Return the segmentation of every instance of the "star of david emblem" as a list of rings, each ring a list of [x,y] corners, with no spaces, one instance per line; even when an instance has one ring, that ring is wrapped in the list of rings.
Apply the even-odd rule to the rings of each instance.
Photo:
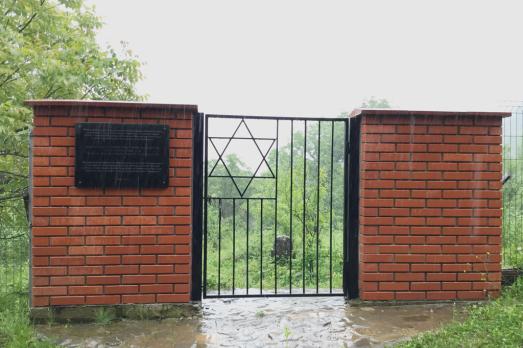
[[[230,137],[208,137],[210,143],[216,152],[218,157],[207,177],[215,177],[222,178],[227,177],[231,179],[234,186],[238,192],[241,198],[243,198],[247,190],[251,185],[255,178],[262,179],[275,179],[276,177],[267,159],[268,154],[275,144],[276,138],[258,138],[254,136],[244,119],[241,120]],[[236,141],[251,141],[255,145],[255,149],[252,154],[253,156],[260,155],[260,161],[255,170],[249,175],[242,175],[234,174],[232,169],[231,171],[223,157],[227,155],[231,144]],[[218,172],[220,167],[225,173],[220,175]],[[218,144],[222,141],[222,147]],[[264,174],[260,174],[263,170]]]

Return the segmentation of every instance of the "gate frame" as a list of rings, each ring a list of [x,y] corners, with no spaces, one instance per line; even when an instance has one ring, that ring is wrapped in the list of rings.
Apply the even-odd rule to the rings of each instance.
[[[345,199],[349,201],[345,206],[345,216],[347,220],[345,224],[346,228],[345,235],[347,239],[345,243],[346,257],[346,262],[344,266],[344,294],[349,299],[355,299],[359,297],[359,198],[360,164],[360,141],[361,117],[355,117],[347,120],[348,131],[346,137],[346,142],[345,165],[348,170],[348,175],[344,176],[346,188]]]
[[[359,297],[359,255],[358,251],[359,217],[359,178],[360,125],[361,117],[347,118],[269,116],[237,115],[221,115],[197,113],[193,117],[192,189],[192,250],[191,301],[200,301],[204,298],[217,298],[274,297],[300,297],[323,296],[343,296],[348,299],[355,299]],[[345,125],[344,150],[345,155],[344,162],[344,219],[343,293],[319,294],[282,293],[268,294],[234,295],[222,295],[216,296],[207,294],[206,282],[203,278],[206,274],[207,251],[203,244],[207,245],[207,235],[205,231],[207,219],[207,213],[204,207],[207,194],[208,152],[207,145],[209,116],[214,118],[237,119],[255,119],[293,121],[343,121]]]
[[[206,127],[204,130],[204,119],[206,120],[204,113],[194,113],[192,121],[192,139],[193,143],[192,164],[192,225],[191,276],[191,289],[190,295],[191,301],[201,301],[203,293],[202,288],[202,255],[203,247],[202,243],[203,229],[203,178],[203,167],[204,163],[203,158],[204,151],[203,147],[206,134]]]

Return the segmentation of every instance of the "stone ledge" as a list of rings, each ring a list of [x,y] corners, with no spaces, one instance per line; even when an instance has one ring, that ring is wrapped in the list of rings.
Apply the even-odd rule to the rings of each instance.
[[[507,117],[511,116],[511,112],[499,111],[467,111],[469,110],[462,111],[440,110],[423,110],[401,109],[366,108],[359,108],[353,110],[348,117],[355,117],[361,115],[393,116],[442,116],[446,117],[451,116],[461,116],[484,117]]]
[[[384,301],[374,300],[367,300],[353,299],[346,302],[351,306],[356,307],[362,307],[381,306],[385,307],[394,306],[417,305],[426,305],[435,306],[449,304],[471,305],[476,304],[484,304],[490,301],[490,299],[480,300],[388,300]]]
[[[25,105],[33,107],[50,107],[54,106],[65,107],[94,107],[115,108],[138,109],[154,109],[181,110],[197,112],[198,110],[197,105],[187,104],[179,104],[159,103],[132,101],[119,101],[85,100],[55,99],[39,99],[35,100],[25,100]]]
[[[158,320],[168,318],[187,318],[201,315],[201,303],[179,303],[175,304],[139,304],[117,305],[75,306],[61,307],[34,307],[30,309],[30,316],[34,323],[46,323],[50,322],[63,323],[84,323],[95,322],[101,311],[103,311],[105,316],[116,319],[147,320]]]

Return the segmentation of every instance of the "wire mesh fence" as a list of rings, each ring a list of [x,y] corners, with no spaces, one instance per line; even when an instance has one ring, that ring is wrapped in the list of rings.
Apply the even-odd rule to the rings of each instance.
[[[523,106],[513,107],[511,116],[503,119],[503,207],[502,238],[503,268],[519,268],[523,267],[523,141]]]
[[[29,262],[30,258],[29,251],[29,238],[27,229],[23,228],[11,229],[8,231],[0,231],[0,293],[20,293],[28,291],[29,273]]]

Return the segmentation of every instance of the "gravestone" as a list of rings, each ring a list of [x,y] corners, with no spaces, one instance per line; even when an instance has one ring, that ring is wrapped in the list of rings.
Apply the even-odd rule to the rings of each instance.
[[[276,239],[274,247],[271,253],[271,256],[276,258],[279,259],[283,258],[287,259],[291,256],[292,243],[290,238],[286,236],[278,236]]]

